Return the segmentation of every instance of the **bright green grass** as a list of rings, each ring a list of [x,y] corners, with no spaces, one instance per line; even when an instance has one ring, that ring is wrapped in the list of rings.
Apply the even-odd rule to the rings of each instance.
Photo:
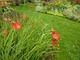
[[[53,30],[54,30],[58,32],[60,37],[58,47],[57,45],[58,49],[56,49],[56,51],[60,51],[55,53],[54,51],[55,56],[54,60],[80,60],[80,23],[69,20],[61,17],[50,15],[37,12],[35,12],[35,8],[34,7],[31,11],[29,8],[29,4],[26,4],[26,6],[21,5],[18,7],[16,7],[16,10],[20,12],[25,13],[30,19],[29,20],[36,23],[37,21],[42,20],[44,23],[45,25],[46,23],[50,25],[50,29],[52,26]]]

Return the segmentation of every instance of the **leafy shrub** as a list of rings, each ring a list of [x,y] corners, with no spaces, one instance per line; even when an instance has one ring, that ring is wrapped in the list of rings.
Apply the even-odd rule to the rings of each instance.
[[[4,2],[3,0],[4,4],[1,2],[0,5],[1,3],[0,12],[0,19],[2,20],[4,17],[9,18],[13,18],[17,16],[18,17],[20,17],[20,13],[16,12],[15,9],[14,9],[11,7],[11,3],[9,2]]]
[[[80,5],[77,5],[77,9],[75,10],[79,15],[80,13]]]
[[[50,14],[63,17],[63,14],[59,12],[55,12],[47,11],[48,14]]]
[[[63,15],[68,18],[76,21],[80,21],[80,17],[79,8],[78,9],[77,5],[74,5],[72,8],[68,8],[63,11]]]
[[[8,2],[8,3],[3,1],[3,2],[0,3],[1,4],[0,8],[0,12],[4,13],[9,12],[12,10],[13,10],[10,6],[10,2]]]

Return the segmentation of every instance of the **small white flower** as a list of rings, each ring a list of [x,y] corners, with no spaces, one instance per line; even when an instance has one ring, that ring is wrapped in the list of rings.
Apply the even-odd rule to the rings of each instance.
[[[42,7],[38,5],[37,7],[36,5],[36,11],[41,11]]]

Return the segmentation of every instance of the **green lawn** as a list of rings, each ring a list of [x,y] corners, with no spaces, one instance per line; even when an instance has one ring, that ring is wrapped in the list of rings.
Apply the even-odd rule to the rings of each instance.
[[[70,20],[60,17],[46,14],[40,13],[35,11],[35,9],[34,7],[31,11],[29,8],[29,4],[24,5],[26,6],[21,5],[18,7],[16,7],[16,11],[18,11],[22,13],[23,13],[27,14],[25,15],[28,16],[30,21],[37,23],[37,21],[42,20],[44,24],[48,24],[51,26],[46,28],[50,29],[48,28],[53,28],[53,30],[57,31],[59,34],[60,38],[56,47],[58,48],[54,50],[59,52],[54,52],[55,57],[54,60],[80,60],[80,23]]]

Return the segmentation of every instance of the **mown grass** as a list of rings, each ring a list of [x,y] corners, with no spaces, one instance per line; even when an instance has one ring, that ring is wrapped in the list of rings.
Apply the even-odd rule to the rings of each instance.
[[[80,35],[80,23],[70,20],[60,17],[46,14],[40,13],[35,11],[35,6],[31,11],[29,8],[29,4],[24,5],[26,6],[21,5],[18,7],[16,7],[16,11],[23,12],[24,13],[29,17],[31,18],[29,20],[36,23],[40,20],[42,20],[45,25],[46,23],[50,25],[50,27],[46,27],[47,29],[46,28],[46,32],[47,30],[48,29],[53,28],[53,30],[57,31],[59,34],[60,38],[58,43],[60,44],[57,45],[57,49],[54,50],[58,51],[60,52],[54,52],[55,57],[54,60],[80,60],[80,56],[79,51],[80,53],[80,47],[79,49],[80,45],[80,37],[79,39]]]

